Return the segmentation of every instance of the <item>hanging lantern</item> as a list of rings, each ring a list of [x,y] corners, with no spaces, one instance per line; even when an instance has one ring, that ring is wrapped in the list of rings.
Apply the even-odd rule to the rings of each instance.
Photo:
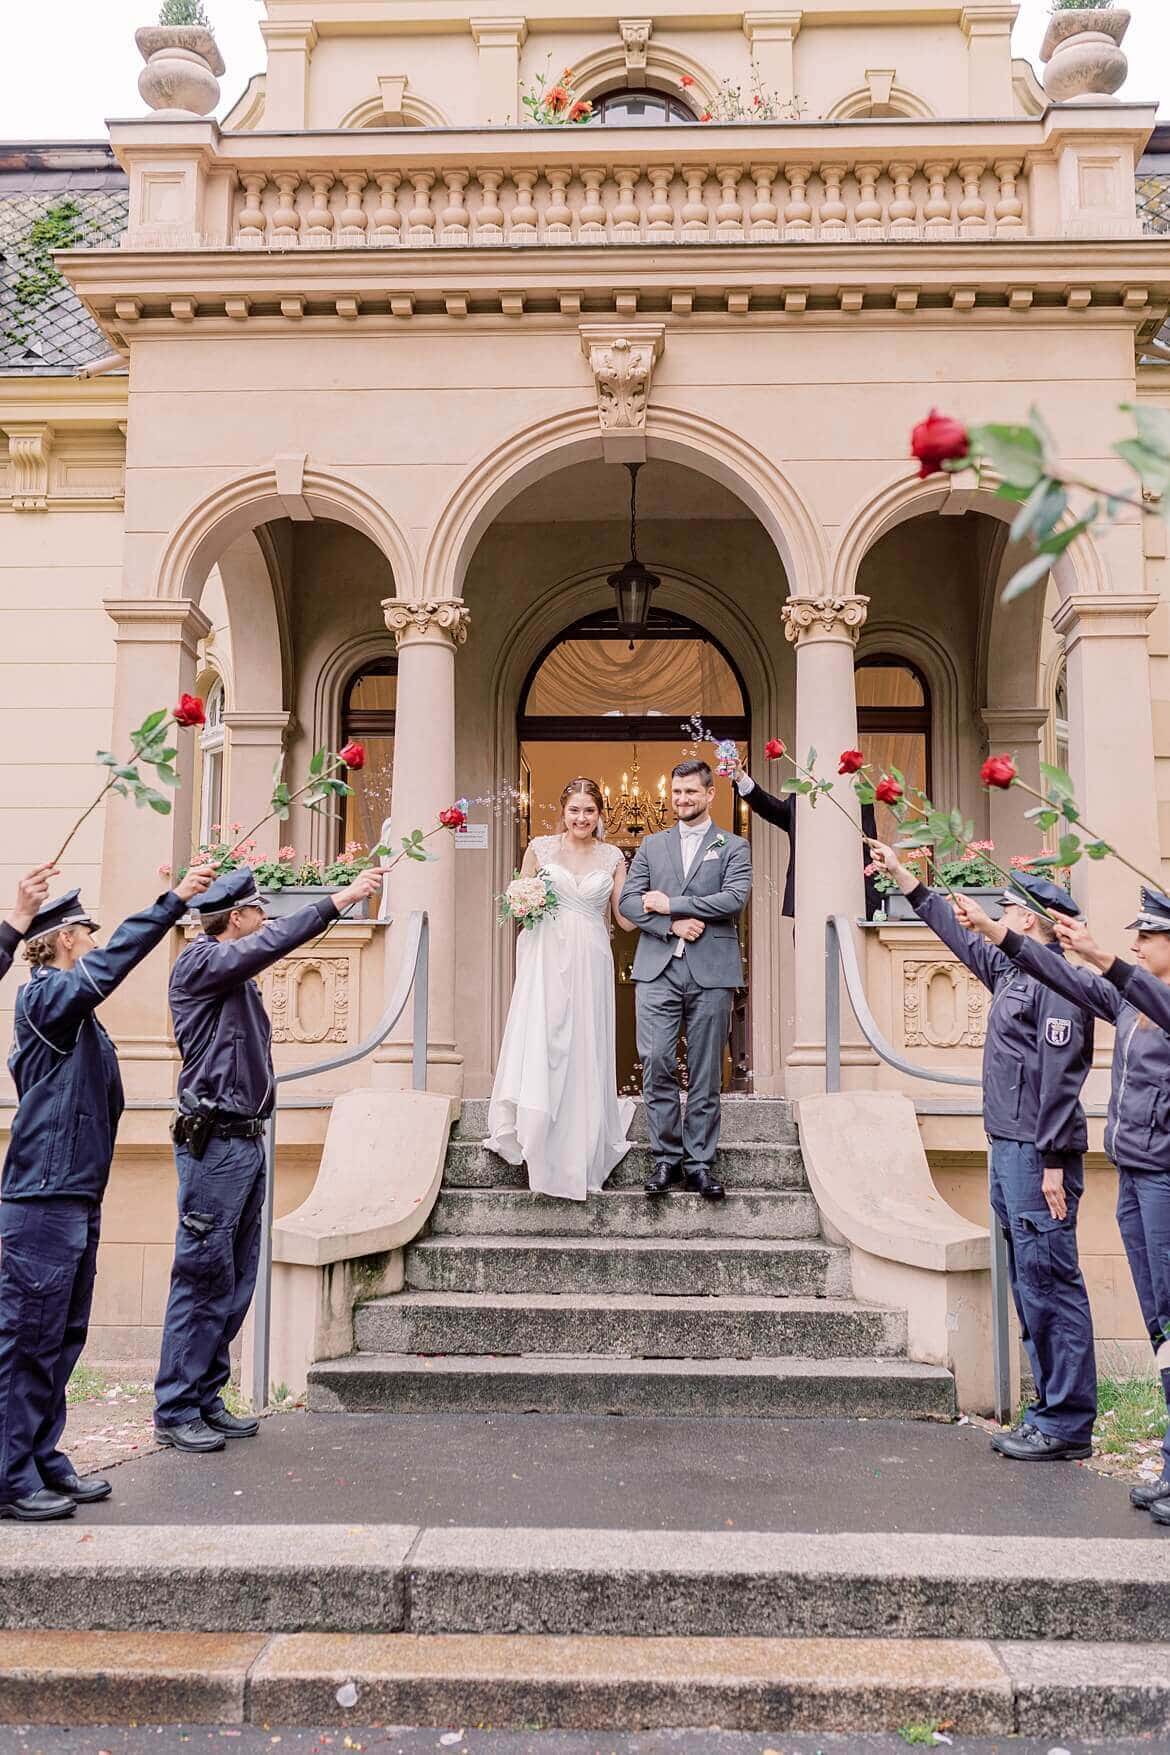
[[[631,480],[630,513],[630,557],[619,570],[609,576],[608,582],[616,597],[619,632],[629,639],[631,651],[635,640],[646,634],[652,595],[661,583],[660,578],[642,564],[637,555],[636,499],[637,477],[640,464],[627,464]]]

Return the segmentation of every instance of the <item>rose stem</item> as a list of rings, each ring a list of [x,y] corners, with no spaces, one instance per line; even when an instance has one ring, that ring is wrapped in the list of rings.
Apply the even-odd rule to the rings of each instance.
[[[1111,856],[1161,894],[1166,879],[1155,879],[1116,850],[1105,838],[1094,831],[1091,826],[1078,817],[1077,824],[1086,836],[1095,842],[1107,847]],[[1017,776],[1013,783],[1050,809],[1059,809],[1051,801]]]

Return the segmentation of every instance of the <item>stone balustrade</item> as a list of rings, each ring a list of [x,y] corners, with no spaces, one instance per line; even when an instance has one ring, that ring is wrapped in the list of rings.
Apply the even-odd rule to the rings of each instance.
[[[712,244],[747,242],[864,243],[1140,236],[1133,170],[1151,118],[1148,108],[1088,106],[1006,121],[870,121],[673,127],[668,130],[499,128],[478,130],[392,129],[301,135],[222,133],[213,121],[113,124],[111,138],[132,182],[126,247],[271,251]]]

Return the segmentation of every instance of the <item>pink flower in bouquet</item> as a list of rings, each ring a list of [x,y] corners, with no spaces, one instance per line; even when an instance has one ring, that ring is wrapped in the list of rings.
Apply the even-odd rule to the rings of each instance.
[[[914,427],[911,438],[911,452],[921,465],[919,479],[924,479],[942,470],[944,463],[960,462],[968,456],[970,448],[969,435],[964,425],[954,418],[940,414],[937,410],[932,410],[927,418]]]

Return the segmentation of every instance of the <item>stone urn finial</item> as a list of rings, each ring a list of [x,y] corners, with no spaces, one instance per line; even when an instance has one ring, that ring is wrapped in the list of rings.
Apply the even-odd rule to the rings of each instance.
[[[1112,98],[1124,83],[1128,73],[1128,60],[1120,46],[1132,17],[1128,10],[1102,6],[1064,8],[1053,12],[1040,52],[1040,60],[1047,65],[1042,85],[1052,102],[1096,103]]]
[[[139,75],[138,90],[149,108],[165,116],[206,116],[214,110],[220,99],[218,76],[225,73],[225,65],[214,37],[208,27],[193,25],[147,25],[136,31],[135,40],[146,64]]]

